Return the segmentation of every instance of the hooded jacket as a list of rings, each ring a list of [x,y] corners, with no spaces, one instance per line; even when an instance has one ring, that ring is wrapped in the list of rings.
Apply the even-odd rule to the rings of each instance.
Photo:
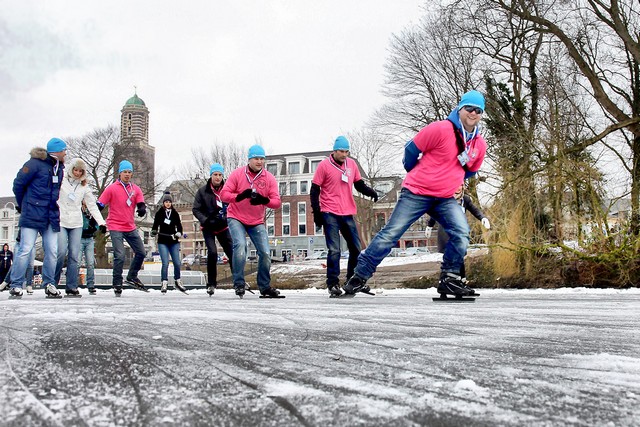
[[[83,228],[82,200],[84,201],[91,215],[99,225],[104,225],[105,221],[96,205],[96,199],[88,182],[85,162],[79,158],[74,158],[67,165],[67,170],[61,186],[58,203],[60,210],[60,226],[68,229]],[[73,168],[81,169],[84,172],[80,178],[75,178],[73,172]]]
[[[30,153],[31,159],[26,162],[18,173],[13,183],[13,191],[16,199],[16,203],[21,212],[19,223],[19,227],[31,228],[43,232],[50,226],[56,232],[60,231],[60,211],[57,203],[64,174],[64,164],[49,156],[45,148],[37,147],[32,149]]]
[[[192,211],[193,215],[197,218],[201,225],[204,232],[210,232],[214,234],[220,233],[228,228],[227,221],[227,211],[228,203],[223,203],[220,199],[218,190],[218,197],[214,193],[211,187],[211,177],[206,184],[199,188],[195,196]],[[221,191],[225,183],[223,179],[219,187]],[[220,200],[220,206],[218,203]]]

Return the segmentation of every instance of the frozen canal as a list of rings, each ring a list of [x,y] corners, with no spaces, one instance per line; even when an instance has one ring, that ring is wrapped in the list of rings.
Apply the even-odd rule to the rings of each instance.
[[[118,300],[107,290],[79,299],[48,300],[42,290],[18,300],[7,300],[7,292],[0,294],[1,341],[0,390],[0,426],[197,426],[404,426],[421,425],[444,426],[635,426],[640,425],[640,290],[481,290],[482,296],[473,304],[432,303],[433,289],[385,291],[375,297],[360,295],[352,299],[329,299],[324,291],[283,291],[287,299],[267,300],[248,294],[242,301],[226,289],[209,298],[201,289],[186,296],[173,291],[166,295],[128,290]]]

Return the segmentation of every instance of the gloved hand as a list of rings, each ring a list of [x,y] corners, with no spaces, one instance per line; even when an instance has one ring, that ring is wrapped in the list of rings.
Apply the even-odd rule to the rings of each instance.
[[[428,226],[425,229],[424,234],[426,238],[430,238],[432,233],[432,227]]]
[[[271,199],[258,193],[254,193],[251,197],[250,202],[251,205],[265,205],[269,203],[270,200]]]
[[[251,197],[253,191],[251,190],[253,189],[247,189],[237,195],[235,200],[238,202],[250,197]]]
[[[158,233],[158,231],[156,230],[151,230],[151,233],[150,233],[152,237],[155,237]]]
[[[489,230],[490,228],[490,221],[486,217],[481,220],[481,222],[482,226],[486,229]]]
[[[313,216],[316,227],[322,227],[324,224],[324,220],[321,211],[313,211]]]
[[[15,211],[19,214],[21,213],[21,209],[20,206],[15,206]]]
[[[97,208],[98,206],[99,211],[102,211],[105,207],[105,205],[100,202],[96,202]]]
[[[107,233],[107,229],[106,225],[100,225],[99,227],[99,231],[103,234],[106,234]]]
[[[179,232],[176,232],[174,235],[174,239],[177,240],[181,238],[182,236],[183,235]]]
[[[136,205],[137,207],[137,213],[138,217],[144,217],[146,213],[146,204],[145,206],[144,202],[141,202]]]
[[[378,195],[376,192],[375,195],[372,196],[372,199],[374,203],[378,201]]]

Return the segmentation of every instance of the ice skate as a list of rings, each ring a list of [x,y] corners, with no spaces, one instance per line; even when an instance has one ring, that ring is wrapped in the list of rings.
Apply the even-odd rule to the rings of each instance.
[[[23,288],[16,288],[18,287],[10,289],[9,294],[9,299],[21,299],[23,294],[22,289]]]
[[[261,295],[260,298],[285,298],[285,296],[281,295],[280,296],[280,291],[274,288],[270,287],[260,291]]]
[[[215,285],[207,285],[206,290],[207,293],[210,297],[214,295],[216,287]]]
[[[122,287],[121,285],[119,286],[114,286],[113,288],[115,296],[116,297],[121,297],[122,293]]]
[[[88,291],[90,295],[96,295],[96,288],[94,287],[90,288],[89,287]]]
[[[244,297],[245,293],[245,286],[243,285],[239,285],[241,286],[235,286],[235,294],[241,299]]]
[[[140,280],[140,279],[136,277],[137,278],[129,278],[125,279],[125,283],[126,283],[138,290],[144,291],[145,292],[149,292],[149,291],[145,286]]]
[[[57,299],[62,298],[62,295],[55,285],[54,285],[50,283],[44,287],[46,298],[53,298]]]
[[[174,288],[177,289],[183,293],[188,295],[187,291],[183,284],[181,279],[176,279],[174,283]]]
[[[333,285],[327,287],[330,296],[330,298],[335,298],[340,297],[343,293],[343,292],[339,285],[337,284]]]
[[[75,289],[65,289],[65,298],[79,298],[82,296],[77,288]]]
[[[346,296],[350,296],[354,295],[359,292],[366,293],[366,294],[375,295],[371,291],[369,286],[366,285],[366,279],[364,279],[359,276],[354,274],[347,282],[343,287],[343,290]]]
[[[474,290],[470,288],[465,284],[460,276],[453,273],[448,272],[443,274],[442,272],[437,290],[441,297],[433,298],[434,301],[446,301],[469,302],[475,301],[475,297],[479,296]],[[447,295],[451,295],[455,298],[448,298]]]
[[[168,281],[166,280],[162,280],[161,284],[161,288],[160,289],[161,293],[166,294],[168,285]]]
[[[32,295],[33,293],[33,289],[32,285],[27,285],[26,287],[26,291],[28,295]]]
[[[5,282],[1,283],[0,284],[0,292],[4,291],[9,289],[9,284]]]

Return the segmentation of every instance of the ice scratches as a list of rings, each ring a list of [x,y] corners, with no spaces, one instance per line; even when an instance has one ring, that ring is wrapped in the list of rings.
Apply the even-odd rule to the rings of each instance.
[[[245,386],[248,387],[265,395],[280,407],[287,411],[299,421],[303,426],[310,427],[314,425],[305,419],[305,418],[291,402],[282,396],[268,395],[261,389],[259,385],[245,379],[243,379],[236,375],[230,374],[231,368],[222,369],[220,365],[216,365],[216,369],[223,374],[231,378]]]
[[[52,411],[31,392],[27,386],[23,383],[14,370],[11,361],[12,357],[11,352],[11,337],[9,333],[5,337],[5,357],[7,369],[10,376],[14,378],[14,379],[21,389],[25,392],[26,396],[22,401],[23,406],[33,404],[33,408],[42,418],[47,419],[54,423],[54,425],[63,427],[64,425],[58,416]]]

